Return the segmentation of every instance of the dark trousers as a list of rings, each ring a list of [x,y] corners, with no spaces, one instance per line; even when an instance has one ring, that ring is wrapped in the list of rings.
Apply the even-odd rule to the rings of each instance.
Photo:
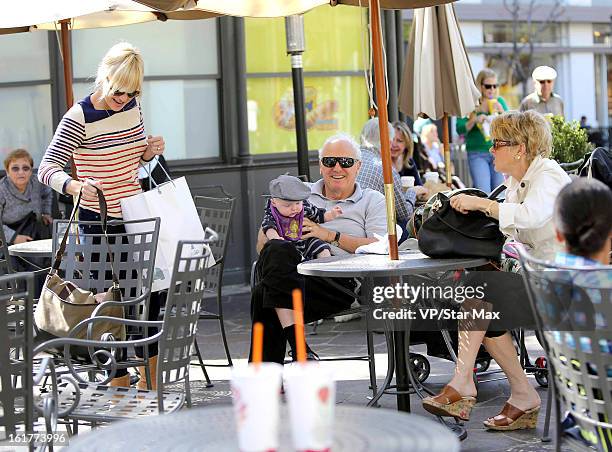
[[[167,292],[164,291],[151,293],[149,303],[148,320],[153,321],[157,321],[159,316],[161,304],[165,302]],[[90,210],[79,208],[79,219],[83,221],[101,221],[100,215]],[[101,225],[82,225],[81,230],[86,234],[99,234],[103,233]],[[108,224],[107,231],[108,234],[122,234],[126,232],[123,225],[112,225]],[[148,344],[148,357],[155,356],[158,354],[158,343]],[[147,337],[157,334],[159,328],[149,327],[147,331]],[[136,347],[135,350],[137,356],[141,358],[144,356],[144,352],[143,347]],[[117,377],[128,374],[124,369],[117,370]],[[131,335],[130,339],[138,339],[143,336]],[[119,284],[121,287],[121,280]]]
[[[278,240],[271,240],[265,245],[260,254],[255,270],[257,277],[257,281],[252,290],[251,305],[251,313],[252,323],[261,322],[264,326],[263,361],[283,363],[286,350],[286,337],[274,308],[283,308],[292,309],[292,291],[296,288],[302,289],[304,304],[304,322],[311,322],[331,315],[349,308],[354,298],[336,288],[327,279],[316,277],[305,277],[299,274],[296,269],[301,260],[301,256],[292,243]],[[337,279],[334,281],[352,290],[355,286],[353,279]]]

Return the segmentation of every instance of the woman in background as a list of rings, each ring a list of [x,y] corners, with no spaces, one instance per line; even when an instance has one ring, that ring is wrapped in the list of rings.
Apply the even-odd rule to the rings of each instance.
[[[394,133],[394,137],[391,144],[391,156],[393,165],[401,176],[410,176],[414,177],[414,189],[418,199],[426,199],[429,191],[424,187],[419,174],[419,169],[413,157],[414,153],[414,145],[413,136],[408,125],[400,121],[393,122]]]

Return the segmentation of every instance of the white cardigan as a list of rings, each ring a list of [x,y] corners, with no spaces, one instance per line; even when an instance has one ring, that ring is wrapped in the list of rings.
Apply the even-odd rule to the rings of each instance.
[[[499,205],[499,223],[501,231],[506,235],[525,245],[535,257],[543,259],[552,259],[559,248],[555,236],[553,221],[553,210],[556,197],[562,188],[572,180],[556,161],[538,156],[531,163],[524,177],[519,181],[510,176],[506,180],[505,184],[507,187],[505,201]]]

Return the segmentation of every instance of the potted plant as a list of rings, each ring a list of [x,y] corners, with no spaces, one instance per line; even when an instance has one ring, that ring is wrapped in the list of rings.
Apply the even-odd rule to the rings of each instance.
[[[553,149],[551,157],[568,169],[567,167],[573,168],[575,166],[577,167],[587,153],[592,151],[594,147],[588,140],[588,136],[586,130],[581,128],[578,121],[566,122],[562,116],[553,116],[550,118],[552,133],[553,145]]]

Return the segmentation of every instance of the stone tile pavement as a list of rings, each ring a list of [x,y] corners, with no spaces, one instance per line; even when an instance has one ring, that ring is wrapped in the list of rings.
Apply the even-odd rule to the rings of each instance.
[[[540,441],[544,422],[544,408],[547,397],[547,390],[539,387],[533,377],[529,377],[539,392],[543,402],[538,427],[535,431],[510,432],[506,433],[486,431],[481,424],[483,420],[499,412],[510,393],[507,380],[490,381],[479,384],[478,402],[472,412],[471,420],[465,424],[469,435],[462,443],[462,451],[526,451],[553,450],[552,443],[545,444]],[[322,357],[327,357],[366,354],[364,319],[343,323],[336,323],[332,320],[326,320],[319,326],[315,335],[309,334],[308,339],[310,346]],[[236,365],[246,365],[250,334],[249,308],[250,296],[247,287],[232,287],[224,292],[224,310],[226,317],[226,329],[229,337],[231,353]],[[363,405],[367,403],[369,394],[368,367],[365,361],[328,362],[323,365],[333,366],[337,379],[337,403]],[[191,370],[194,405],[231,404],[231,398],[228,381],[230,371],[226,368],[206,367],[215,385],[211,388],[206,388],[199,367],[193,366]],[[217,324],[213,321],[200,321],[198,339],[205,361],[222,364],[224,355]],[[426,383],[435,391],[439,390],[448,380],[453,368],[452,362],[430,357],[431,373]],[[382,383],[386,370],[386,349],[383,335],[374,335],[378,384]],[[527,346],[533,360],[541,354],[541,349],[534,337],[528,337]],[[382,407],[395,409],[397,405],[394,395],[384,395],[379,402]],[[412,396],[411,408],[413,413],[429,416],[422,408],[416,396]],[[410,351],[424,353],[426,347],[417,345]],[[496,368],[494,363],[490,368]]]

